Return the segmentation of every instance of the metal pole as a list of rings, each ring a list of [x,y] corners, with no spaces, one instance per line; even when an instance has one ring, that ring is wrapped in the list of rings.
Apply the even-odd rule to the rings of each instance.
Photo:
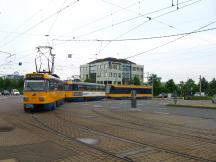
[[[154,84],[154,79],[152,75],[152,98],[153,100],[154,95],[153,90],[154,92],[154,88],[153,87],[154,87],[153,82]]]
[[[201,97],[201,74],[200,76],[200,83],[199,87],[200,95]]]
[[[136,108],[136,90],[132,90],[131,93],[131,108]]]
[[[152,85],[151,83],[152,89],[152,100],[153,98],[153,94],[154,96],[153,92],[154,88],[153,89],[154,79],[152,73],[151,75],[152,79],[151,77],[152,81]],[[148,81],[149,83],[149,71],[147,74]]]

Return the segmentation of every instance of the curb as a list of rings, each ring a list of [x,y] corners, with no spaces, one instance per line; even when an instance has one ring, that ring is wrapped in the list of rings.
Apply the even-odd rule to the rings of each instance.
[[[177,107],[182,107],[193,108],[197,108],[210,109],[215,109],[216,111],[216,106],[212,106],[198,105],[188,105],[174,104],[166,104],[166,106]]]

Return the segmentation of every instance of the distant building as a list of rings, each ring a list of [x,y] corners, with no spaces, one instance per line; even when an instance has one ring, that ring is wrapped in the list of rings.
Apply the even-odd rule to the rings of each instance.
[[[2,77],[4,79],[8,78],[11,79],[20,79],[24,77],[24,76],[19,74],[18,72],[14,72],[14,74],[2,74],[1,78]],[[1,74],[0,73],[0,75],[1,75]]]
[[[143,81],[144,65],[138,65],[133,62],[130,61],[125,59],[119,59],[108,57],[109,58],[99,59],[95,60],[86,64],[80,66],[80,76],[82,81],[89,80],[92,82],[104,84],[127,84],[132,78],[133,80],[135,76],[141,81],[141,84]]]

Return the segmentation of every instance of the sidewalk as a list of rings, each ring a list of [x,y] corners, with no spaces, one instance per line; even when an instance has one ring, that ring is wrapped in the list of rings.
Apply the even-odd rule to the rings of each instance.
[[[188,100],[178,99],[176,104],[174,104],[174,100],[172,99],[164,99],[167,100],[166,103],[167,106],[183,107],[199,108],[215,109],[216,109],[216,104],[212,103],[211,100]]]

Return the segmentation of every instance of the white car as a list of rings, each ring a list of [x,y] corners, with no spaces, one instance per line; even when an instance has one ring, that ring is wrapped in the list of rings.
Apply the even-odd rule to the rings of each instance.
[[[20,92],[16,89],[12,89],[11,91],[11,95],[20,95]]]
[[[216,93],[212,98],[212,103],[216,103]]]

